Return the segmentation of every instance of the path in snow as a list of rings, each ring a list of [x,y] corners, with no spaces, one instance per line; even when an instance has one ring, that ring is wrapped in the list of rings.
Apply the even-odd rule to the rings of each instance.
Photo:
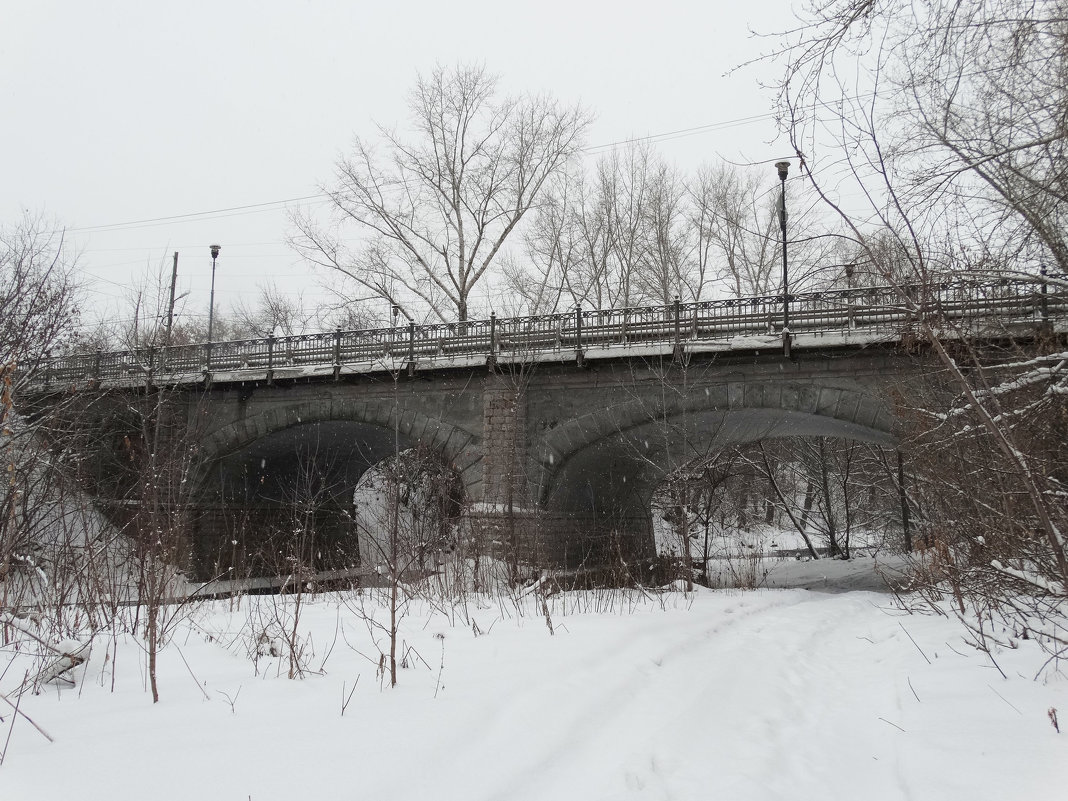
[[[0,797],[3,801],[88,799],[291,799],[295,798],[541,801],[545,799],[925,799],[1017,799],[1055,797],[1068,780],[1067,739],[1055,734],[1045,714],[1050,705],[1068,709],[1068,684],[1030,681],[1035,652],[1014,651],[997,656],[1009,679],[1001,679],[984,655],[961,644],[958,624],[942,617],[906,615],[887,594],[790,591],[672,593],[631,607],[621,599],[607,612],[603,596],[555,597],[554,636],[531,608],[522,616],[488,603],[472,610],[482,636],[425,609],[406,619],[404,638],[430,665],[402,671],[397,689],[380,691],[369,663],[340,642],[327,662],[326,673],[293,682],[270,675],[256,679],[238,643],[227,650],[201,633],[240,630],[247,612],[229,618],[222,603],[204,617],[197,632],[176,642],[211,701],[205,701],[173,645],[161,654],[162,702],[154,707],[141,685],[136,644],[120,647],[117,691],[109,693],[109,668],[96,653],[78,694],[24,696],[24,709],[58,739],[51,747],[27,728],[16,729],[7,763],[0,771]],[[317,668],[340,619],[354,644],[363,630],[326,595],[302,613],[314,632]],[[362,679],[344,718],[339,714],[342,681],[349,687],[358,673]],[[564,613],[563,603],[603,607],[601,612]],[[241,692],[233,711],[220,694]]]

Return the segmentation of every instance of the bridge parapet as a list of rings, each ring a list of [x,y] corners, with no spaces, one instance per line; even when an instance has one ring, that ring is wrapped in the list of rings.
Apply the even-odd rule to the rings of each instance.
[[[51,358],[30,381],[39,390],[88,382],[107,387],[279,380],[421,369],[466,368],[481,364],[554,362],[618,356],[773,350],[782,344],[783,296],[770,295],[622,309],[582,310],[558,314],[347,331],[339,330],[294,336],[80,354]],[[1008,278],[991,281],[960,280],[936,284],[855,288],[790,295],[790,336],[796,347],[860,346],[916,338],[924,321],[950,335],[992,335],[995,331],[1047,324],[1062,332],[1068,323],[1068,283],[1062,275],[1041,279]]]

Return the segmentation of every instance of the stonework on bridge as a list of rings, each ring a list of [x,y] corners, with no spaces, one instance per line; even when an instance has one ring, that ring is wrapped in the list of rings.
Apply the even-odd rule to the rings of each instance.
[[[653,556],[650,502],[657,485],[675,470],[732,445],[774,437],[831,436],[894,445],[894,384],[910,380],[927,360],[912,347],[914,314],[907,309],[857,306],[858,295],[815,292],[798,310],[792,359],[783,355],[766,298],[670,306],[661,309],[551,316],[525,327],[521,320],[414,329],[308,337],[326,366],[286,366],[274,341],[266,342],[266,363],[260,343],[232,343],[208,351],[208,367],[225,350],[229,366],[196,373],[173,373],[179,354],[141,354],[136,381],[120,366],[105,374],[100,357],[89,367],[75,360],[45,376],[41,397],[87,382],[80,391],[118,398],[167,392],[167,402],[195,434],[202,463],[196,497],[202,506],[200,572],[219,570],[232,532],[223,519],[243,515],[248,521],[283,507],[290,489],[314,474],[325,489],[327,518],[319,522],[344,553],[346,537],[355,537],[350,515],[353,490],[368,468],[409,447],[436,454],[458,475],[465,497],[467,524],[490,544],[529,564],[573,568]],[[942,307],[961,316],[983,309],[1013,326],[1063,331],[1068,298],[1039,294],[1033,285],[1019,284],[968,285],[965,302],[947,295]],[[366,369],[346,361],[346,346],[353,358],[369,358]],[[981,330],[988,318],[969,318],[969,331]],[[292,338],[289,365],[303,338]],[[117,431],[113,442],[138,435]]]
[[[465,494],[468,522],[484,539],[528,562],[554,567],[597,566],[613,558],[638,559],[654,556],[649,506],[654,489],[669,473],[694,459],[733,444],[780,436],[823,435],[893,444],[894,419],[886,387],[914,370],[913,357],[881,351],[808,357],[790,361],[777,356],[739,358],[693,357],[685,366],[667,358],[610,360],[538,366],[501,373],[482,368],[419,372],[413,376],[306,379],[292,382],[215,384],[209,389],[190,387],[171,392],[168,403],[182,405],[191,424],[195,423],[203,465],[199,495],[204,508],[254,520],[268,508],[280,508],[288,487],[299,484],[310,468],[329,479],[334,519],[322,521],[333,540],[344,537],[345,508],[363,472],[402,449],[419,446],[436,453],[459,475]],[[199,561],[209,560],[234,535],[219,513],[203,515]],[[227,563],[217,558],[205,575]]]

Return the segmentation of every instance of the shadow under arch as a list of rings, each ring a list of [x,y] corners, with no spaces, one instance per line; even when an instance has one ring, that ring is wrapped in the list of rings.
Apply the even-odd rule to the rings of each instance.
[[[673,405],[651,409],[635,401],[573,420],[573,430],[555,430],[544,438],[539,456],[540,480],[536,488],[539,505],[550,518],[571,520],[580,529],[584,526],[625,541],[625,556],[641,558],[654,556],[650,503],[656,487],[673,471],[697,459],[708,457],[727,447],[770,438],[827,436],[895,447],[891,416],[885,404],[870,394],[847,388],[787,387],[774,393],[748,393],[742,388],[732,396],[740,402],[732,403],[730,389],[714,393],[696,392],[696,397],[680,398]]]
[[[308,559],[316,572],[347,571],[359,564],[359,548],[352,512],[353,493],[362,476],[375,464],[416,446],[438,455],[458,476],[465,493],[481,491],[481,457],[477,450],[478,439],[468,432],[417,414],[350,415],[347,420],[334,415],[281,415],[271,411],[217,429],[204,439],[205,462],[198,478],[197,496],[200,512],[193,544],[193,571],[203,580],[232,573],[240,577],[278,575],[285,572],[284,559],[270,560],[293,547],[286,535],[287,525],[293,532],[315,529]],[[305,522],[300,526],[293,524],[300,514]]]
[[[298,407],[270,409],[210,431],[202,438],[201,452],[205,469],[200,475],[201,488],[211,493],[210,480],[218,465],[238,454],[259,448],[258,443],[272,440],[296,444],[309,439],[295,433],[310,425],[325,426],[328,436],[317,437],[320,442],[341,438],[357,443],[358,452],[371,456],[371,465],[393,454],[396,434],[400,451],[418,445],[439,453],[461,477],[466,493],[476,499],[481,497],[481,465],[480,438],[467,430],[416,412],[402,410],[398,416],[391,404],[377,407],[345,406],[326,412]],[[388,452],[384,451],[384,442],[388,442]]]
[[[638,424],[604,437],[572,454],[554,474],[542,497],[544,507],[555,511],[583,515],[605,516],[615,509],[635,512],[646,507],[655,486],[677,468],[730,446],[771,438],[825,436],[893,446],[897,443],[892,434],[845,421],[809,414],[761,409],[708,411],[690,415],[683,420],[677,418]]]

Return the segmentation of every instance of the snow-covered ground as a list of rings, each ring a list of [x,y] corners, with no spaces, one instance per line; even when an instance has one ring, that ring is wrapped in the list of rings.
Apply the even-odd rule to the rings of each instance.
[[[1056,734],[1047,711],[1057,707],[1068,724],[1068,680],[1053,668],[1033,680],[1042,660],[1036,649],[1006,650],[991,658],[964,643],[960,624],[943,616],[907,614],[886,593],[854,592],[834,594],[795,590],[568,593],[547,599],[553,633],[535,594],[517,601],[472,598],[457,608],[414,602],[402,624],[402,638],[409,664],[392,690],[377,675],[378,654],[351,594],[306,595],[300,629],[308,672],[302,680],[286,679],[287,659],[270,656],[266,640],[257,647],[256,631],[289,618],[270,596],[211,602],[195,609],[160,656],[160,703],[154,706],[145,688],[144,654],[134,637],[120,637],[116,648],[99,639],[73,690],[49,686],[41,695],[23,694],[20,708],[56,740],[50,744],[21,717],[12,725],[11,708],[1,711],[0,740],[11,735],[0,777],[0,799],[11,801],[90,799],[455,799],[999,799],[1058,798],[1068,784],[1068,733]],[[10,698],[32,661],[24,655],[11,660],[0,687]]]

